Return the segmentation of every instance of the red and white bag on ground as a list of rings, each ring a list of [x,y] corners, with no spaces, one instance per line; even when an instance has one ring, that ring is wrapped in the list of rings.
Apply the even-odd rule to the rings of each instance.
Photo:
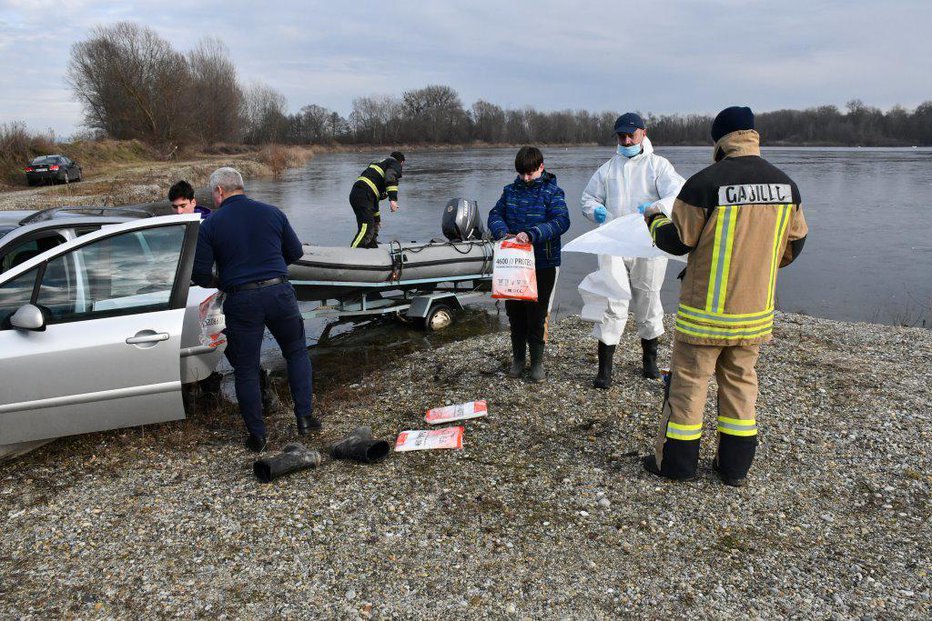
[[[400,452],[420,450],[447,449],[462,449],[463,442],[464,427],[458,426],[432,430],[407,430],[400,433],[396,440],[395,451]]]
[[[469,402],[443,407],[430,409],[426,412],[425,421],[429,424],[434,425],[482,417],[487,416],[487,402],[483,400]]]
[[[492,298],[528,301],[537,301],[538,297],[533,246],[529,243],[523,244],[511,239],[507,239],[499,242],[494,251],[494,260],[492,290]]]

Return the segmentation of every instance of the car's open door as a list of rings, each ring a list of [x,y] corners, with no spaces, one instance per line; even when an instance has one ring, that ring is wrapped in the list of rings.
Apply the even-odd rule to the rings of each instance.
[[[106,227],[56,247],[0,275],[0,445],[184,418],[179,362],[183,321],[200,218],[198,214],[152,218]]]

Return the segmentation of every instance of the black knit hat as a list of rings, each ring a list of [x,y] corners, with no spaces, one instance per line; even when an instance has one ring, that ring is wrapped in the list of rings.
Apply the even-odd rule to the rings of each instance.
[[[399,162],[404,162],[405,158],[404,154],[398,151],[397,151],[390,153],[390,157],[394,159]]]
[[[749,107],[732,106],[721,111],[714,120],[711,129],[711,136],[714,142],[718,142],[722,137],[734,131],[754,129],[754,115]]]

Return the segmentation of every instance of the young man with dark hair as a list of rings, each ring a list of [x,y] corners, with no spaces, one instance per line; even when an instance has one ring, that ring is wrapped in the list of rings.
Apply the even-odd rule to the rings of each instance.
[[[534,250],[538,298],[536,302],[507,300],[505,304],[510,324],[513,358],[512,365],[508,373],[509,377],[519,377],[524,369],[528,347],[531,355],[530,379],[537,383],[545,381],[543,357],[547,334],[547,325],[561,259],[561,235],[569,229],[570,221],[563,190],[557,186],[555,175],[545,171],[542,152],[534,147],[522,147],[515,157],[515,168],[518,174],[514,182],[504,187],[502,195],[488,215],[488,228],[495,239],[512,238],[521,243],[532,243]]]
[[[169,189],[168,198],[171,204],[171,208],[178,214],[193,213],[199,213],[203,219],[209,216],[212,211],[208,208],[197,205],[193,187],[186,180],[181,180],[176,183]]]
[[[377,248],[377,238],[380,222],[379,201],[389,198],[391,212],[398,211],[398,185],[400,181],[405,157],[401,152],[393,151],[389,157],[381,161],[370,163],[357,179],[352,188],[349,199],[355,214],[358,228],[351,244],[352,248]]]

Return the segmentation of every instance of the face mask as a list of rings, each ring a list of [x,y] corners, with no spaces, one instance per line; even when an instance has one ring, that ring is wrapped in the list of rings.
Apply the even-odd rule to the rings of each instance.
[[[640,144],[634,144],[636,145],[626,146],[618,145],[616,150],[618,154],[622,155],[628,158],[632,158],[640,153],[642,148]]]

